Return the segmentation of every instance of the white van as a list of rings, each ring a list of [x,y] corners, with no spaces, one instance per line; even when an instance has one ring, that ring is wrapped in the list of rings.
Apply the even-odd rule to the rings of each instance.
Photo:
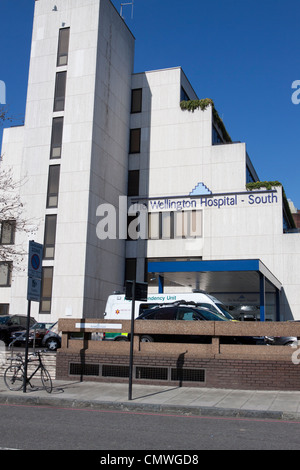
[[[147,302],[137,301],[135,303],[135,318],[148,309],[159,304],[172,303],[180,301],[192,302],[216,312],[231,320],[233,319],[223,303],[216,298],[204,292],[193,292],[187,293],[176,293],[148,294]],[[131,318],[132,300],[125,300],[125,295],[121,293],[114,293],[108,297],[104,314],[104,319],[115,320],[130,320]],[[106,334],[106,339],[117,339],[118,335],[114,334]]]

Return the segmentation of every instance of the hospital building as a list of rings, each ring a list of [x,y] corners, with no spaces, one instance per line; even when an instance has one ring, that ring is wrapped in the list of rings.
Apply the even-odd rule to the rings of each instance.
[[[53,322],[60,318],[102,318],[108,295],[123,290],[126,279],[148,282],[148,293],[205,291],[214,295],[232,310],[244,306],[256,307],[259,320],[300,320],[300,234],[296,227],[284,189],[276,182],[266,183],[268,175],[259,176],[255,169],[255,155],[249,157],[245,143],[232,140],[217,112],[218,104],[197,94],[181,67],[134,73],[135,38],[110,0],[35,0],[29,74],[24,125],[5,129],[3,135],[1,168],[12,168],[14,179],[23,183],[17,186],[23,206],[23,216],[34,228],[34,233],[14,232],[15,224],[1,221],[0,244],[12,244],[26,251],[31,238],[43,245],[41,301],[32,303],[31,313],[37,321]],[[0,261],[0,313],[27,314],[27,273],[28,257],[24,257],[22,268]]]

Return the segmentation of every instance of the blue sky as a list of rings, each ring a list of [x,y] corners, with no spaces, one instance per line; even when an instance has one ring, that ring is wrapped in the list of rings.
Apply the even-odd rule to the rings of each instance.
[[[292,104],[292,83],[300,78],[300,30],[299,26],[300,0],[134,0],[134,12],[132,20],[130,6],[123,6],[123,13],[126,22],[136,38],[135,72],[181,66],[199,97],[212,99],[233,141],[246,142],[248,153],[261,180],[279,180],[283,185],[288,196],[300,210],[299,158],[300,132],[300,105]],[[21,123],[25,113],[26,96],[34,0],[0,0],[1,56],[0,79],[6,83],[6,101],[12,114],[16,117],[16,123]],[[120,5],[132,0],[112,0],[119,12]]]

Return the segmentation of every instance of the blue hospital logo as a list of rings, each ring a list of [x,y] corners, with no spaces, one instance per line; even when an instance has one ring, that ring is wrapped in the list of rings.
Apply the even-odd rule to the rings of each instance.
[[[212,193],[203,182],[199,182],[192,191],[189,195],[190,196],[195,196],[208,195],[212,194]]]

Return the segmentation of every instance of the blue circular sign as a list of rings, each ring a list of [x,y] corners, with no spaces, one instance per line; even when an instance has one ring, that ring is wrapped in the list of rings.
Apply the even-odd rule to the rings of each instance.
[[[31,263],[32,267],[34,270],[38,270],[40,265],[40,259],[38,255],[36,254],[34,254],[31,258]]]

